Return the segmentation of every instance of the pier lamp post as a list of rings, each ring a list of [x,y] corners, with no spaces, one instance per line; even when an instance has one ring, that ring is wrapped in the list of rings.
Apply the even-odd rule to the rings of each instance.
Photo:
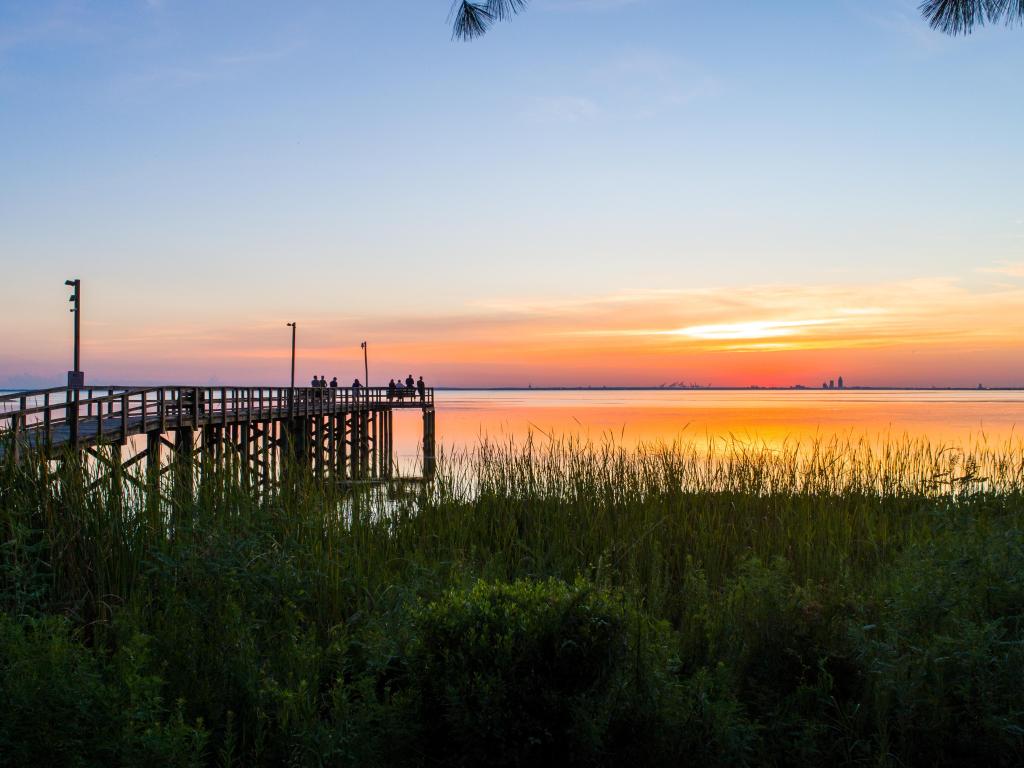
[[[364,387],[369,387],[368,374],[368,358],[367,343],[365,340],[361,342],[361,347],[364,353]]]
[[[288,409],[290,414],[294,412],[295,365],[296,349],[296,336],[297,322],[288,322],[286,325],[292,329],[291,356],[291,372],[290,387],[288,395]]]
[[[296,346],[296,334],[297,322],[288,322],[286,325],[292,329],[291,356],[291,374],[290,385],[293,390],[295,386],[295,368]]]
[[[73,303],[73,307],[69,310],[74,316],[73,369],[68,372],[68,389],[77,389],[84,386],[84,374],[81,370],[80,363],[80,309],[81,283],[80,279],[65,280],[65,285],[72,288],[73,292],[68,301]]]
[[[78,434],[78,415],[79,391],[84,385],[84,375],[80,367],[80,307],[81,279],[65,280],[65,285],[72,288],[73,292],[68,301],[74,303],[70,311],[74,315],[73,370],[68,371],[67,380],[68,391],[66,399],[66,420],[69,426],[71,443],[77,446]]]

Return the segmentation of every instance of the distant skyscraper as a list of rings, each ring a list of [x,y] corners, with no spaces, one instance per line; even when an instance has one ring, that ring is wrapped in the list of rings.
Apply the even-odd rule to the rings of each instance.
[[[842,376],[838,376],[838,388],[843,390],[844,386],[844,381]]]
[[[831,380],[830,379],[828,388],[830,389],[834,389],[835,387],[835,380]]]

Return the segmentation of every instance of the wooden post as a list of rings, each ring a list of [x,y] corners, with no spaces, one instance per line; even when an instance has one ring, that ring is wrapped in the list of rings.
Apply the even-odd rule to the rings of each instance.
[[[50,394],[48,391],[44,396],[44,419],[45,441],[45,446],[47,453],[48,453],[52,446],[52,419],[50,405]]]
[[[298,470],[299,465],[305,462],[308,452],[306,433],[307,429],[306,418],[299,416],[280,421],[282,447],[281,454],[282,469],[284,473],[293,473]]]
[[[11,446],[13,462],[17,465],[20,461],[21,457],[21,448],[22,434],[25,430],[25,417],[24,413],[17,413],[12,416],[12,425]]]
[[[360,428],[359,427],[360,436],[359,451],[360,459],[360,479],[367,479],[369,472],[369,412],[364,409],[359,412]]]
[[[423,476],[425,480],[433,480],[435,476],[436,472],[435,439],[435,413],[433,408],[423,408]]]
[[[123,508],[123,497],[124,485],[122,461],[122,442],[112,442],[109,446],[110,474],[110,481],[108,493],[108,503],[112,503],[116,504],[118,509]],[[102,450],[101,446],[96,450]]]
[[[174,459],[174,498],[180,507],[191,501],[193,492],[193,469],[194,429],[190,427],[183,427],[175,430]]]
[[[161,431],[166,431],[167,427],[166,400],[165,391],[162,387],[158,392],[158,396],[157,405]]]
[[[147,506],[151,520],[155,523],[159,516],[160,504],[160,486],[161,450],[162,446],[160,430],[154,430],[146,433],[147,442],[146,455],[146,484]]]
[[[264,494],[264,498],[269,498],[273,480],[273,475],[271,467],[271,441],[272,437],[271,426],[271,422],[267,421],[262,421],[262,442],[260,448],[262,459],[261,465],[262,477],[262,489]]]
[[[371,478],[378,479],[380,475],[379,468],[379,411],[375,409],[370,413],[370,438],[367,449],[371,450],[369,471]]]
[[[268,497],[275,485],[280,480],[279,473],[279,459],[280,441],[279,430],[280,422],[277,418],[268,422],[264,436],[267,460],[265,481],[267,485]]]
[[[69,401],[68,408],[67,420],[69,424],[70,436],[70,443],[73,449],[77,451],[78,445],[79,423],[79,393],[78,389],[68,390],[67,396]]]
[[[387,412],[387,431],[385,457],[387,464],[386,478],[391,479],[394,474],[393,424],[393,410],[389,408]]]
[[[121,428],[120,441],[123,443],[127,441],[129,432],[129,425],[130,405],[129,396],[125,393],[121,398]],[[111,408],[113,404],[111,400]]]
[[[348,417],[343,410],[338,416],[337,428],[337,462],[339,479],[343,481],[348,477]]]
[[[354,480],[362,479],[361,468],[361,447],[362,441],[361,426],[361,413],[357,410],[353,410],[351,417],[350,433],[351,465],[350,477]]]
[[[324,474],[323,459],[324,453],[323,449],[324,435],[324,422],[322,413],[318,413],[313,419],[312,431],[313,435],[313,449],[312,464],[315,476],[319,479],[323,479]]]
[[[251,442],[253,438],[252,424],[247,415],[246,421],[241,424],[242,442],[242,478],[243,486],[247,489],[251,486],[252,474],[252,463]]]
[[[327,459],[328,473],[332,481],[335,479],[336,473],[337,450],[336,441],[336,416],[333,412],[327,416]]]
[[[237,457],[238,453],[237,448],[237,424],[230,424],[223,427],[224,442],[225,448],[225,456],[224,460],[226,473],[226,477],[237,479]]]

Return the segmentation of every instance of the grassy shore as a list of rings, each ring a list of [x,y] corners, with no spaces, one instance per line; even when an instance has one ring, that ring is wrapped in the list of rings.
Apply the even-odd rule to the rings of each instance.
[[[884,446],[836,441],[782,448],[659,446],[640,449],[546,441],[516,445],[484,444],[471,453],[445,457],[433,487],[404,497],[372,491],[354,499],[305,475],[269,497],[219,467],[205,467],[191,494],[168,486],[159,505],[128,479],[94,485],[88,469],[31,464],[0,467],[0,764],[361,765],[824,765],[1019,765],[1024,759],[1024,452],[1019,442],[951,450],[905,440]]]

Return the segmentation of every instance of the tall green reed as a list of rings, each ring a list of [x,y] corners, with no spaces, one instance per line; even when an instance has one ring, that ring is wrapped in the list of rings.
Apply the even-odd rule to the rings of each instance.
[[[926,540],[942,519],[959,515],[983,525],[987,516],[1015,514],[1024,481],[1024,452],[1019,441],[952,448],[909,439],[886,442],[836,438],[773,447],[735,442],[679,442],[628,448],[611,441],[589,443],[570,438],[540,441],[532,435],[520,442],[483,441],[472,450],[443,452],[438,477],[432,485],[354,490],[315,477],[304,467],[284,465],[276,488],[262,488],[239,471],[240,461],[199,461],[189,481],[167,470],[154,482],[139,468],[101,479],[103,465],[81,460],[6,462],[0,469],[0,528],[3,532],[4,578],[44,584],[49,599],[86,623],[104,622],[138,585],[144,562],[216,531],[243,536],[258,520],[274,543],[292,548],[316,576],[317,610],[325,622],[337,621],[376,602],[393,584],[418,571],[443,584],[463,577],[584,576],[635,591],[668,617],[679,620],[685,586],[696,569],[712,586],[721,585],[743,559],[785,557],[799,581],[857,585],[911,541]]]

